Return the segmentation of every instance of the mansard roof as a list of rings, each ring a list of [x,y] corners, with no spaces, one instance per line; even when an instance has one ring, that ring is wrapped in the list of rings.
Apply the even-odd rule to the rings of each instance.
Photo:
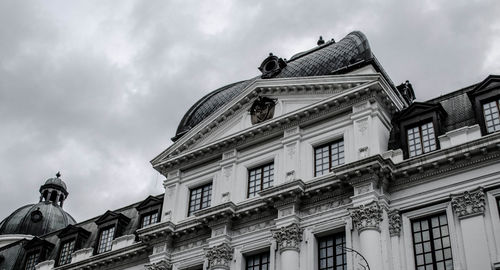
[[[310,50],[294,55],[279,72],[272,77],[277,78],[306,77],[346,73],[350,70],[349,67],[358,66],[364,63],[366,64],[372,62],[381,69],[371,50],[367,39],[365,35],[357,30],[349,34],[338,42],[332,40],[325,43]],[[224,104],[231,100],[239,94],[252,82],[260,78],[260,76],[251,79],[234,83],[220,88],[206,95],[192,106],[183,117],[179,125],[175,136],[172,140],[176,140],[192,128],[201,122]],[[383,70],[380,71],[385,74]]]

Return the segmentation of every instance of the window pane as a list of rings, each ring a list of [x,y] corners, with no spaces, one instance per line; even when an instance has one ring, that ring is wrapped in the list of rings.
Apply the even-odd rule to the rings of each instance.
[[[201,209],[205,208],[210,207],[211,203],[212,186],[212,182],[203,186],[196,188],[190,190],[190,198],[188,212],[188,216],[190,216],[195,212]],[[157,214],[156,216],[151,218],[157,220],[158,218]]]
[[[249,170],[248,175],[249,175],[248,182],[248,197],[250,198],[256,196],[258,192],[262,190],[273,186],[274,176],[274,163],[271,163]]]
[[[415,263],[417,269],[448,269],[447,266],[452,267],[452,264],[446,262],[448,261],[452,262],[452,254],[449,239],[448,225],[446,214],[445,213],[432,217],[428,217],[418,220],[412,221],[412,228],[413,234]]]
[[[407,136],[408,144],[409,156],[412,157],[433,151],[437,149],[435,134],[432,121],[419,126],[407,129]]]
[[[344,232],[324,237],[318,239],[318,260],[319,270],[342,269],[342,270],[347,269],[346,257],[344,247],[345,249],[345,236]]]
[[[494,101],[483,104],[483,110],[487,132],[490,133],[500,130],[500,122],[499,109],[498,111],[499,105],[498,101]]]
[[[142,220],[142,227],[145,227],[149,225],[157,223],[158,219],[158,212],[155,212],[151,213],[143,215]]]
[[[26,262],[25,269],[28,270],[33,270],[35,269],[35,265],[38,264],[39,256],[39,252],[35,252],[28,255]]]
[[[103,252],[110,251],[112,247],[112,241],[114,238],[115,227],[110,227],[110,228],[102,230],[101,234],[100,235],[99,242],[98,246],[97,253],[101,253]]]
[[[60,254],[59,261],[59,265],[63,265],[67,264],[71,262],[71,252],[72,254],[74,250],[75,240],[73,240],[63,243]]]
[[[246,269],[249,270],[265,270],[269,269],[269,252],[267,251],[262,253],[246,257]]]
[[[339,140],[314,148],[315,166],[315,176],[320,176],[330,172],[332,167],[344,164],[345,160],[344,155],[344,140]]]

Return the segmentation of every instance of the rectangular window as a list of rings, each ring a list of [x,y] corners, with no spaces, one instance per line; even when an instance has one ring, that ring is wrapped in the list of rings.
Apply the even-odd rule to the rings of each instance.
[[[262,253],[246,257],[246,270],[268,270],[269,268],[269,252],[267,251]]]
[[[487,132],[490,133],[500,130],[500,122],[499,107],[499,103],[500,101],[496,100],[498,101],[494,101],[488,102],[483,104],[483,110]]]
[[[412,157],[420,155],[423,153],[427,153],[436,150],[436,143],[434,130],[432,121],[412,128],[407,129],[407,135],[409,152],[409,156]]]
[[[332,168],[339,165],[344,164],[344,140],[336,140],[338,141],[331,142],[327,144],[319,146],[314,148],[315,162],[315,176],[320,176],[330,172]]]
[[[412,221],[412,226],[415,262],[417,270],[438,269],[448,270],[453,269],[453,265],[450,239],[446,214],[444,213],[438,215]]]
[[[75,240],[71,240],[63,243],[62,246],[60,253],[59,260],[59,265],[63,265],[68,264],[71,262],[71,254],[74,250],[75,242]]]
[[[112,241],[114,238],[115,227],[114,226],[106,229],[103,229],[100,234],[97,252],[99,254],[105,252],[110,251],[112,247]]]
[[[345,233],[343,232],[323,237],[318,239],[318,252],[319,270],[343,270],[347,269],[346,255],[345,250]]]
[[[40,253],[38,251],[36,252],[30,253],[27,258],[25,266],[25,270],[33,270],[35,269],[35,265],[38,264],[39,257]]]
[[[190,198],[189,205],[188,216],[190,216],[195,212],[201,209],[205,208],[210,207],[211,202],[212,184],[213,183],[210,183],[190,190]]]
[[[154,211],[156,212],[153,212],[146,214],[142,216],[142,224],[141,228],[145,227],[149,225],[154,224],[158,222],[158,211]]]
[[[254,168],[248,171],[248,198],[254,197],[258,192],[262,190],[273,186],[274,174],[274,163],[270,163],[256,168]]]

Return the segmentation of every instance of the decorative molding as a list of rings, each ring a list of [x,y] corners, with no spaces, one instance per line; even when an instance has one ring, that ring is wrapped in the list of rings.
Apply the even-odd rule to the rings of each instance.
[[[401,216],[398,209],[397,211],[396,209],[394,210],[389,211],[388,215],[389,227],[390,236],[400,236],[401,228]]]
[[[276,240],[280,251],[280,253],[287,250],[293,250],[300,251],[300,243],[302,240],[303,229],[296,223],[292,223],[292,224],[281,228],[272,230],[273,236]]]
[[[214,247],[205,249],[205,257],[207,258],[208,262],[208,268],[209,270],[216,269],[225,269],[229,270],[229,265],[233,257],[233,249],[227,243],[223,243],[219,245]]]
[[[287,172],[286,173],[286,180],[287,182],[291,182],[295,180],[296,180],[295,171],[296,170],[292,170]]]
[[[171,270],[172,268],[172,264],[168,261],[164,259],[157,262],[149,264],[146,264],[145,267],[146,270]]]
[[[459,218],[464,218],[477,215],[483,215],[485,211],[485,195],[482,187],[480,187],[471,191],[466,191],[461,194],[450,195],[452,196],[451,204],[456,213]]]
[[[358,230],[358,232],[362,232],[364,230],[372,229],[380,231],[379,226],[381,221],[383,220],[382,215],[383,210],[382,209],[378,202],[373,202],[366,205],[361,205],[356,208],[350,209],[350,215],[355,225]]]

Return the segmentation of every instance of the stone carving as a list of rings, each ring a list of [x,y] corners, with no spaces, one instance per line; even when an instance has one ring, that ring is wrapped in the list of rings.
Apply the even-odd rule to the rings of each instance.
[[[300,243],[302,239],[303,230],[298,224],[294,223],[293,224],[277,229],[272,230],[273,232],[273,236],[276,240],[281,253],[286,250],[300,250]]]
[[[209,270],[217,268],[221,269],[225,269],[229,270],[229,266],[231,259],[232,261],[233,254],[233,250],[227,243],[223,243],[219,245],[205,250],[205,255],[208,261],[208,264]]]
[[[369,156],[369,147],[363,147],[359,149],[359,158],[361,159],[365,158]]]
[[[307,209],[303,209],[303,211],[301,211],[301,216],[310,215],[317,213],[326,211],[340,207],[347,204],[351,203],[351,199],[349,198],[343,198],[341,199],[336,200],[332,201],[329,201],[325,203],[319,204],[309,208],[309,206]]]
[[[254,102],[250,109],[251,119],[251,123],[253,124],[257,124],[270,119],[273,118],[274,114],[275,104],[275,100],[265,97],[258,97]]]
[[[296,152],[296,145],[294,142],[293,144],[287,145],[287,152],[289,159],[293,159],[294,156]]]
[[[295,170],[292,170],[286,173],[286,181],[289,182],[296,180],[295,174]]]
[[[389,228],[390,236],[399,236],[401,231],[401,218],[400,214],[398,210],[393,210],[388,213]]]
[[[224,167],[223,172],[223,173],[226,178],[229,178],[231,175],[232,170],[232,166],[226,166],[228,167]]]
[[[362,134],[360,135],[365,136],[367,132],[368,126],[368,120],[366,119],[364,119],[358,122],[358,131]]]
[[[455,211],[459,218],[463,218],[471,216],[476,215],[484,214],[485,210],[485,195],[482,186],[472,191],[466,191],[462,194],[452,195],[451,205]]]
[[[230,202],[230,192],[226,192],[222,194],[222,201],[223,203]]]
[[[359,232],[364,230],[371,229],[379,230],[379,225],[382,220],[382,209],[377,202],[373,202],[366,205],[362,205],[356,208],[350,210],[350,215],[355,225]]]
[[[146,264],[145,267],[146,270],[168,270],[172,269],[172,264],[168,261],[164,259],[157,262],[149,264]]]

